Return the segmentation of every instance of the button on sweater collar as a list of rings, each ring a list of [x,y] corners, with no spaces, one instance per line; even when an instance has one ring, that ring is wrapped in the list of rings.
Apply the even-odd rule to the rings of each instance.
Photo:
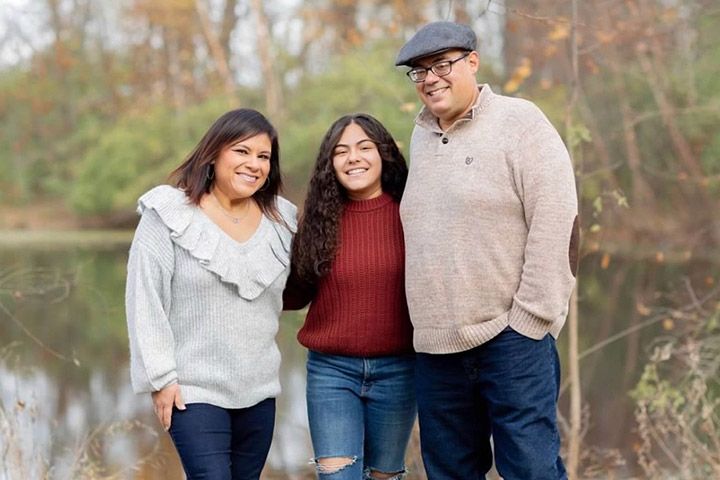
[[[457,124],[466,120],[471,120],[477,117],[489,104],[495,95],[488,84],[477,85],[480,92],[475,102],[467,115],[453,124],[448,130],[453,129]],[[417,125],[435,132],[442,133],[444,132],[439,126],[438,119],[428,108],[424,106],[416,117],[415,122]]]

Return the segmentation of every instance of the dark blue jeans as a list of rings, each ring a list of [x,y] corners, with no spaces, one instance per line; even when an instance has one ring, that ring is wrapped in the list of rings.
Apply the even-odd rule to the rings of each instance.
[[[490,441],[492,435],[497,471],[506,480],[553,480],[566,479],[565,467],[559,455],[560,439],[557,425],[556,410],[560,378],[560,364],[554,340],[550,335],[539,341],[525,337],[508,327],[492,340],[471,350],[453,354],[416,354],[416,386],[423,461],[429,480],[482,480],[492,466],[493,456]]]
[[[258,480],[266,459],[273,435],[275,411],[275,398],[269,398],[251,407],[242,409],[227,409],[204,403],[187,404],[184,412],[174,408],[169,432],[179,455],[188,480]]]

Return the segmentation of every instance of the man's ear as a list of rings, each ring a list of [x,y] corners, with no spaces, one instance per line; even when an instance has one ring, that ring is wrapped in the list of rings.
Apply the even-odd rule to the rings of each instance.
[[[476,51],[472,51],[466,58],[467,61],[470,67],[473,74],[477,73],[477,72],[479,68],[479,55]]]

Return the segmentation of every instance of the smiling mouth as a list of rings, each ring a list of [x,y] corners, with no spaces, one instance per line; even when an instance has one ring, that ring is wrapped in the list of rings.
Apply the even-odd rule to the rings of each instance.
[[[255,183],[258,179],[259,177],[240,172],[237,172],[236,175],[240,177],[243,180],[250,183]]]
[[[364,173],[368,170],[365,168],[354,168],[356,169],[352,169],[346,172],[346,175],[351,176],[359,175]]]
[[[437,89],[430,91],[429,91],[426,93],[428,97],[432,97],[439,93],[441,93],[448,89],[448,87],[443,87],[438,89]]]

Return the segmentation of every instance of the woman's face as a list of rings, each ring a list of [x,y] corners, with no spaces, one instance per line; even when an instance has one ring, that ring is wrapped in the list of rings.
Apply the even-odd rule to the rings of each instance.
[[[232,143],[223,149],[214,164],[215,174],[215,186],[230,200],[248,198],[265,185],[270,169],[270,161],[272,146],[270,138],[267,134],[261,134]]]
[[[359,125],[352,123],[346,127],[333,151],[333,166],[338,180],[348,193],[349,197],[354,200],[364,200],[379,197],[382,193],[381,182],[382,160],[376,145]]]

